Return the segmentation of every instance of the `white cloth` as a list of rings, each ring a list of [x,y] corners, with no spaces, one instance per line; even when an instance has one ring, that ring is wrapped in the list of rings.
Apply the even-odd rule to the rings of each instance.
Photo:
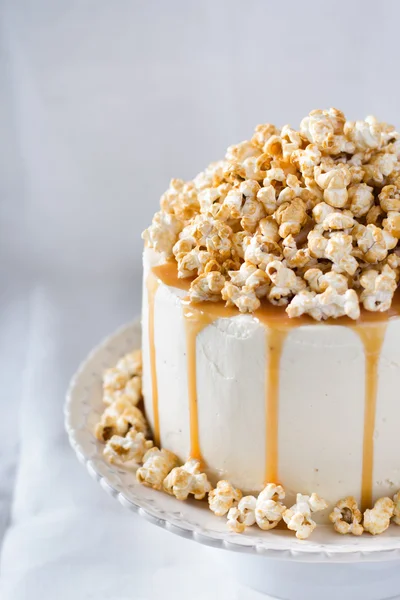
[[[2,600],[119,600],[188,599],[256,599],[259,595],[238,586],[220,563],[221,553],[184,540],[143,522],[106,496],[75,459],[64,434],[62,408],[68,380],[90,348],[119,325],[131,319],[140,309],[140,231],[148,224],[170,177],[192,177],[210,161],[221,157],[228,144],[249,137],[256,122],[296,123],[312,108],[339,106],[351,119],[373,113],[399,125],[398,82],[392,62],[397,53],[397,37],[393,29],[400,16],[398,0],[323,3],[319,0],[280,3],[261,0],[222,0],[150,2],[134,0],[2,0],[0,8],[0,324],[1,403],[0,436],[0,539],[5,532],[1,558],[0,593]]]

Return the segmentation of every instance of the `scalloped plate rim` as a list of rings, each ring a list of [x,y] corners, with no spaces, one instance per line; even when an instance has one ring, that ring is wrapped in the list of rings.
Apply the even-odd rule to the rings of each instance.
[[[88,375],[88,369],[91,363],[100,354],[131,332],[136,336],[140,327],[140,319],[138,318],[119,328],[93,348],[82,362],[71,379],[67,392],[64,408],[64,421],[70,444],[78,459],[86,468],[88,472],[99,484],[102,489],[114,497],[124,507],[132,511],[149,522],[180,536],[216,548],[249,554],[264,555],[270,558],[303,562],[333,562],[337,563],[350,562],[400,560],[400,535],[382,538],[386,540],[393,540],[393,546],[389,542],[384,546],[378,543],[379,539],[366,535],[364,539],[358,538],[359,546],[351,545],[330,544],[328,540],[319,544],[310,540],[300,543],[295,537],[279,536],[278,530],[268,544],[268,533],[257,530],[257,535],[252,535],[252,528],[247,531],[246,536],[202,529],[198,523],[192,523],[190,527],[182,521],[169,517],[166,511],[154,508],[144,507],[140,497],[128,498],[124,490],[117,490],[110,479],[99,471],[91,457],[86,454],[77,438],[77,429],[73,421],[72,408],[83,406],[82,396],[78,387]],[[162,504],[163,494],[147,488],[149,494],[154,494],[157,503]],[[273,543],[277,538],[287,540],[283,547]],[[100,381],[101,372],[90,374]],[[107,469],[116,472],[118,468],[107,465]],[[200,507],[195,509],[200,515],[205,513]],[[106,464],[99,454],[96,458]],[[135,482],[132,487],[143,487]],[[81,415],[86,417],[90,411]],[[121,350],[120,356],[126,351]]]

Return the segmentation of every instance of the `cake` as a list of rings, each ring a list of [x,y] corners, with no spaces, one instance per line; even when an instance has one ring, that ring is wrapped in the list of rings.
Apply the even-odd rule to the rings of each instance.
[[[296,131],[287,125],[280,130],[269,124],[258,125],[251,140],[229,147],[225,159],[211,165],[191,182],[172,180],[150,227],[144,232],[142,338],[144,407],[156,445],[171,451],[183,462],[190,458],[199,459],[213,485],[225,479],[245,492],[258,493],[268,481],[284,485],[289,503],[297,492],[315,492],[332,502],[351,495],[366,509],[379,497],[393,494],[400,486],[400,460],[396,454],[400,419],[400,305],[397,292],[400,263],[397,247],[400,236],[400,137],[393,127],[368,116],[365,121],[348,122],[338,109],[313,110]]]

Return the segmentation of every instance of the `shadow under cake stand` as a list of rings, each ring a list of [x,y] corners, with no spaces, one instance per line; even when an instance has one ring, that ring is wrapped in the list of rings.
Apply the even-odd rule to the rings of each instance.
[[[277,598],[292,600],[379,600],[400,597],[400,528],[392,527],[380,536],[339,536],[329,525],[319,525],[309,540],[303,541],[297,540],[291,531],[276,529],[265,532],[255,527],[248,529],[243,535],[227,531],[225,518],[216,518],[204,502],[181,502],[172,497],[141,485],[137,482],[133,471],[105,462],[102,453],[104,446],[94,438],[93,429],[104,408],[102,401],[102,375],[104,370],[117,362],[120,357],[141,345],[140,320],[123,327],[94,348],[73,377],[68,392],[65,407],[65,424],[71,445],[80,461],[102,488],[126,507],[152,523],[178,535],[212,547],[231,552],[221,552],[221,559],[229,563],[240,582]]]

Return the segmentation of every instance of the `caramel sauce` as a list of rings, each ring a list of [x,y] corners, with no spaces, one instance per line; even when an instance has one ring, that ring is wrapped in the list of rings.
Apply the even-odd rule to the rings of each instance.
[[[400,293],[396,292],[391,309],[384,313],[370,312],[362,309],[360,318],[357,322],[345,317],[324,321],[324,325],[338,325],[351,327],[359,336],[363,344],[365,356],[365,397],[361,502],[364,507],[371,506],[373,484],[374,434],[379,360],[388,320],[400,316]],[[278,451],[279,429],[279,417],[280,363],[286,337],[290,329],[305,325],[315,325],[320,324],[308,316],[290,319],[284,309],[265,302],[252,316],[266,327],[268,362],[266,377],[266,431],[265,482],[279,482],[279,460]],[[189,413],[190,423],[190,457],[202,460],[199,435],[196,363],[196,340],[199,333],[216,319],[233,317],[241,314],[235,307],[225,307],[224,302],[213,302],[191,303],[187,297],[182,300],[185,323],[187,350]],[[178,279],[176,261],[171,261],[153,268],[148,280],[149,298],[149,326],[150,350],[153,393],[153,407],[156,444],[159,437],[158,407],[157,398],[157,380],[155,368],[154,329],[154,295],[159,282],[188,292],[193,278]]]
[[[151,272],[150,272],[146,282],[148,295],[148,329],[149,343],[150,365],[151,374],[152,394],[153,419],[154,423],[154,432],[153,430],[155,444],[159,447],[160,441],[159,412],[158,401],[158,388],[157,379],[156,356],[154,326],[155,304],[155,297],[159,284],[159,279]]]
[[[381,351],[386,331],[386,322],[379,323],[362,326],[355,326],[355,330],[358,334],[363,343],[365,358],[365,397],[362,472],[361,497],[362,510],[372,506],[373,484],[374,446],[374,438],[376,407],[378,380],[378,370]]]

